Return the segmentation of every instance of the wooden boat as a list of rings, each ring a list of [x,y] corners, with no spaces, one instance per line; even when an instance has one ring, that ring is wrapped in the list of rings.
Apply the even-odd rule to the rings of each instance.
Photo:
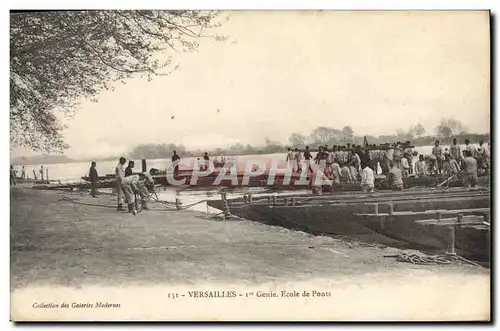
[[[98,176],[98,181],[101,181],[113,179],[114,180],[116,176],[115,174],[107,174],[103,176]],[[90,182],[90,177],[88,176],[82,176],[81,179],[85,181]]]
[[[41,184],[45,184],[49,182],[47,180],[37,179],[30,179],[32,178],[26,179],[28,178],[23,179],[20,177],[16,177],[16,183],[26,183]]]
[[[388,191],[372,194],[341,192],[323,196],[297,195],[278,197],[270,196],[258,199],[238,199],[226,200],[228,211],[234,215],[266,224],[305,231],[317,235],[327,235],[355,239],[373,243],[405,248],[420,249],[428,253],[441,254],[448,248],[449,228],[441,226],[425,226],[415,221],[422,218],[416,214],[427,210],[490,210],[490,190],[453,188],[445,190],[441,189],[414,191],[392,192]],[[489,231],[470,227],[456,227],[456,241],[457,253],[467,258],[483,261],[489,260]],[[411,215],[391,220],[387,220],[382,224],[375,218],[357,216],[361,213],[373,213],[375,208],[379,213],[388,213],[391,209],[394,213],[406,211]],[[224,200],[207,201],[210,207],[225,210]]]
[[[285,180],[284,174],[277,173],[273,181],[268,184],[269,176],[269,172],[255,177],[249,177],[248,182],[244,182],[244,173],[238,173],[233,182],[231,179],[224,179],[217,183],[217,178],[221,170],[214,170],[209,176],[194,178],[192,170],[182,170],[172,177],[177,181],[183,181],[182,188],[188,187],[207,188],[215,186],[220,187],[266,187],[276,189],[297,190],[301,190],[310,188],[311,179],[309,175],[305,180],[301,180],[298,174],[291,175],[289,182]],[[409,188],[421,186],[428,187],[434,187],[443,182],[443,178],[439,177],[429,176],[420,178],[410,177],[403,180],[404,184],[404,188]],[[359,191],[361,188],[359,183],[340,183],[342,184],[332,186],[328,185],[322,185],[322,192],[341,191]],[[169,186],[174,186],[171,179],[167,179],[165,171],[152,176],[156,185]],[[389,189],[385,176],[381,175],[375,177],[375,187],[380,190]],[[103,183],[107,183],[108,187],[114,187],[115,174],[109,174],[99,177],[99,182]],[[458,179],[452,179],[445,185],[448,187],[458,187],[463,186],[462,180]],[[488,185],[489,177],[482,175],[479,179],[479,185]],[[86,181],[91,181],[88,177],[81,177]]]

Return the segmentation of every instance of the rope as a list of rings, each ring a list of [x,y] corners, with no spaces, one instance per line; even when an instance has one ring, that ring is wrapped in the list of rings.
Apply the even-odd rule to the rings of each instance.
[[[456,258],[465,262],[479,267],[483,267],[483,266],[479,264],[464,258],[458,255],[456,255]]]
[[[194,206],[202,203],[205,203],[210,200],[202,200],[185,206],[180,207],[179,210],[185,210]]]
[[[71,198],[63,194],[59,200],[60,201],[68,201],[74,204],[84,205],[91,206],[101,207],[108,208],[115,208],[117,207],[107,205],[99,204],[86,203],[80,202],[75,201],[79,199],[80,198]]]
[[[60,201],[69,201],[73,202],[74,201],[79,199],[77,198],[71,198],[67,196],[64,193],[59,200]]]
[[[206,219],[213,219],[218,218],[216,217],[222,214],[224,214],[224,211],[222,211],[220,212],[215,214],[209,215],[210,216],[203,218]],[[229,219],[237,219],[244,220],[244,219],[239,217],[232,214],[229,214]]]
[[[184,206],[183,206],[178,209],[174,207],[171,206],[175,204],[175,203],[167,201],[160,200],[156,200],[153,202],[157,202],[166,206],[168,208],[162,209],[154,209],[157,210],[164,210],[169,211],[182,210],[186,210],[194,206],[203,203],[205,203],[209,200],[203,200]],[[58,200],[61,201],[66,201],[71,202],[75,204],[100,207],[110,208],[114,208],[116,207],[112,206],[101,204],[85,203],[75,201],[79,199],[78,197],[73,198],[68,196],[64,194],[62,194],[60,199]]]
[[[419,265],[450,264],[454,262],[462,261],[478,267],[484,267],[479,264],[472,261],[466,259],[458,255],[423,255],[402,253],[398,255],[386,255],[383,257],[395,257],[397,261],[401,262],[405,262]]]

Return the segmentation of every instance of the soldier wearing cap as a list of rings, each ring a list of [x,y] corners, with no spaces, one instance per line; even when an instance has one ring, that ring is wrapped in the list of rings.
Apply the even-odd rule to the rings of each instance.
[[[134,161],[130,160],[127,167],[126,166],[125,173],[125,177],[131,176],[133,173],[133,169],[135,164]]]
[[[135,194],[140,195],[141,201],[142,209],[148,210],[147,202],[149,197],[149,192],[148,188],[154,187],[154,181],[150,174],[146,172],[143,173],[135,174],[124,178],[122,182],[122,187],[128,206],[128,212],[137,213],[135,209]]]
[[[117,203],[118,205],[116,210],[121,211],[125,210],[123,207],[123,197],[122,186],[122,182],[125,178],[125,173],[124,164],[126,163],[126,159],[124,157],[120,157],[119,162],[116,167],[115,169],[116,177],[116,185]]]

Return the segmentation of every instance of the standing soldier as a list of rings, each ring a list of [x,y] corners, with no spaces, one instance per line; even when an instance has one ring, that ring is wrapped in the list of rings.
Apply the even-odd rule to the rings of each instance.
[[[456,160],[458,163],[462,157],[462,155],[460,147],[457,143],[457,138],[453,138],[452,143],[452,144],[449,149],[449,151],[451,158],[452,159]]]
[[[173,170],[174,175],[176,175],[178,174],[180,158],[174,149],[171,159]]]
[[[361,178],[361,187],[364,192],[374,192],[374,171],[370,168],[368,164],[365,164],[365,165],[362,171]]]
[[[477,150],[477,155],[478,167],[484,169],[485,171],[489,168],[490,160],[490,153],[489,148],[485,145],[483,141],[479,141],[479,147]]]
[[[407,179],[409,177],[410,169],[410,165],[408,159],[408,154],[404,154],[402,158],[401,157],[400,168],[402,171],[402,175],[403,179]]]
[[[10,184],[15,186],[16,184],[15,177],[16,179],[16,172],[11,164],[10,169]]]
[[[313,171],[311,164],[312,155],[311,155],[309,150],[309,146],[306,146],[305,149],[303,156],[304,156],[305,162],[305,166],[306,166],[308,170],[307,171],[312,173]]]
[[[26,177],[25,168],[24,164],[22,167],[21,174],[21,179],[23,179],[23,181]]]
[[[466,150],[471,152],[471,157],[475,158],[476,156],[477,158],[477,152],[476,148],[472,145],[470,145],[470,143],[468,139],[465,140]]]
[[[432,155],[434,156],[432,160],[434,162],[431,166],[431,172],[435,167],[436,171],[436,175],[440,173],[441,173],[443,160],[443,153],[442,148],[439,144],[441,143],[439,141],[435,141],[435,145],[432,149]]]
[[[302,169],[302,157],[301,152],[297,149],[299,148],[295,148],[295,152],[294,157],[297,171],[295,172],[300,173],[301,173]]]
[[[464,160],[465,179],[465,183],[468,188],[472,187],[476,187],[478,179],[477,174],[477,163],[476,159],[472,157],[472,153],[470,150],[466,150],[466,157]]]
[[[116,184],[117,204],[118,204],[117,209],[119,211],[124,211],[123,204],[123,202],[122,181],[124,180],[125,176],[124,164],[126,163],[126,159],[124,157],[120,157],[119,162],[115,169],[116,177]]]
[[[133,173],[133,169],[135,165],[134,161],[130,160],[129,161],[127,168],[126,166],[125,173],[125,177],[131,176]]]
[[[91,165],[89,172],[89,176],[91,183],[91,196],[94,198],[96,198],[97,188],[98,178],[98,174],[96,168],[96,162],[92,160]]]
[[[402,172],[400,168],[398,168],[395,162],[392,162],[391,166],[391,170],[389,172],[388,177],[388,181],[391,188],[391,189],[396,190],[403,190],[403,183]]]
[[[203,171],[207,171],[210,164],[210,160],[209,156],[207,152],[205,152],[204,155],[204,164]]]
[[[286,160],[288,168],[294,168],[293,164],[294,162],[294,154],[291,148],[288,148],[287,154],[286,156]]]

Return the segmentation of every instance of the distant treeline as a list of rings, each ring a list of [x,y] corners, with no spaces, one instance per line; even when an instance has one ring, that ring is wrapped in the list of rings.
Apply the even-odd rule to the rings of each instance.
[[[175,150],[182,157],[202,157],[206,151],[211,156],[220,156],[251,155],[281,153],[286,152],[288,148],[303,148],[308,145],[311,149],[327,144],[330,148],[334,145],[343,145],[349,144],[363,145],[365,136],[355,135],[353,130],[349,125],[341,129],[329,127],[319,127],[315,129],[307,136],[300,133],[291,133],[287,144],[267,138],[263,146],[244,145],[239,143],[226,148],[220,148],[208,150],[189,150],[181,144],[142,144],[137,146],[129,153],[123,156],[131,160],[148,159],[161,159],[170,158]],[[433,145],[437,139],[444,145],[450,144],[453,138],[457,138],[459,144],[463,144],[467,138],[472,144],[481,141],[490,142],[490,134],[467,133],[465,126],[459,121],[450,118],[441,120],[440,124],[434,128],[435,135],[425,135],[425,128],[420,124],[411,127],[407,130],[398,130],[395,134],[375,136],[367,135],[366,138],[369,144],[379,144],[411,141],[411,145],[418,146]],[[63,155],[51,155],[47,156],[22,157],[15,159],[13,164],[41,164],[71,162],[91,161],[89,160],[73,160]],[[95,161],[111,161],[118,160],[121,155],[95,159]]]
[[[149,144],[137,146],[128,156],[133,159],[155,159],[170,158],[175,150],[182,157],[202,157],[206,151],[211,156],[218,156],[255,155],[279,153],[285,153],[288,148],[304,148],[306,145],[313,149],[326,144],[317,142],[296,144],[281,144],[277,142],[273,142],[264,146],[257,146],[237,144],[231,146],[225,149],[220,148],[209,150],[188,150],[182,145],[169,144],[166,149],[166,144]],[[445,139],[435,136],[427,136],[409,140],[413,146],[424,146],[433,145],[436,140],[439,140],[442,145],[451,144],[451,139]],[[487,142],[491,139],[489,134],[462,134],[455,137],[462,145],[467,138],[472,143],[476,143],[482,140]],[[409,139],[398,139],[394,136],[381,136],[377,137],[371,136],[366,136],[369,144],[382,144],[388,142],[405,142]],[[364,141],[364,137],[356,136],[349,143],[363,146]],[[344,142],[328,141],[327,145],[331,148],[334,145],[344,145]]]
[[[346,145],[347,143],[359,145],[363,145],[365,136],[355,135],[353,130],[349,125],[341,129],[337,129],[330,127],[319,127],[315,129],[307,136],[300,133],[292,133],[287,144],[266,138],[263,146],[244,145],[239,143],[226,148],[220,148],[209,150],[187,150],[185,146],[173,144],[148,144],[136,146],[128,157],[137,159],[170,158],[174,150],[182,157],[201,157],[206,151],[210,156],[228,155],[251,155],[281,153],[286,152],[288,148],[303,148],[307,146],[315,150],[318,146],[327,144],[330,148],[334,145]],[[398,130],[395,134],[375,136],[367,135],[366,138],[369,144],[380,144],[410,141],[413,146],[424,146],[433,145],[437,139],[442,145],[451,144],[453,138],[457,138],[459,144],[463,144],[467,138],[472,144],[481,141],[490,142],[490,134],[467,133],[466,127],[459,121],[451,118],[441,120],[439,125],[434,128],[435,135],[425,135],[425,128],[420,124],[411,127],[407,130]]]
[[[11,160],[11,165],[30,165],[67,163],[75,162],[106,161],[111,161],[118,160],[120,156],[115,156],[105,157],[89,160],[91,159],[73,159],[68,157],[64,155],[56,154],[58,155],[38,155],[26,157],[25,156],[17,157]]]
[[[11,163],[17,165],[33,165],[42,164],[65,163],[73,161],[65,155],[35,155],[37,156],[33,156],[25,157],[24,156],[18,157],[13,159]]]

